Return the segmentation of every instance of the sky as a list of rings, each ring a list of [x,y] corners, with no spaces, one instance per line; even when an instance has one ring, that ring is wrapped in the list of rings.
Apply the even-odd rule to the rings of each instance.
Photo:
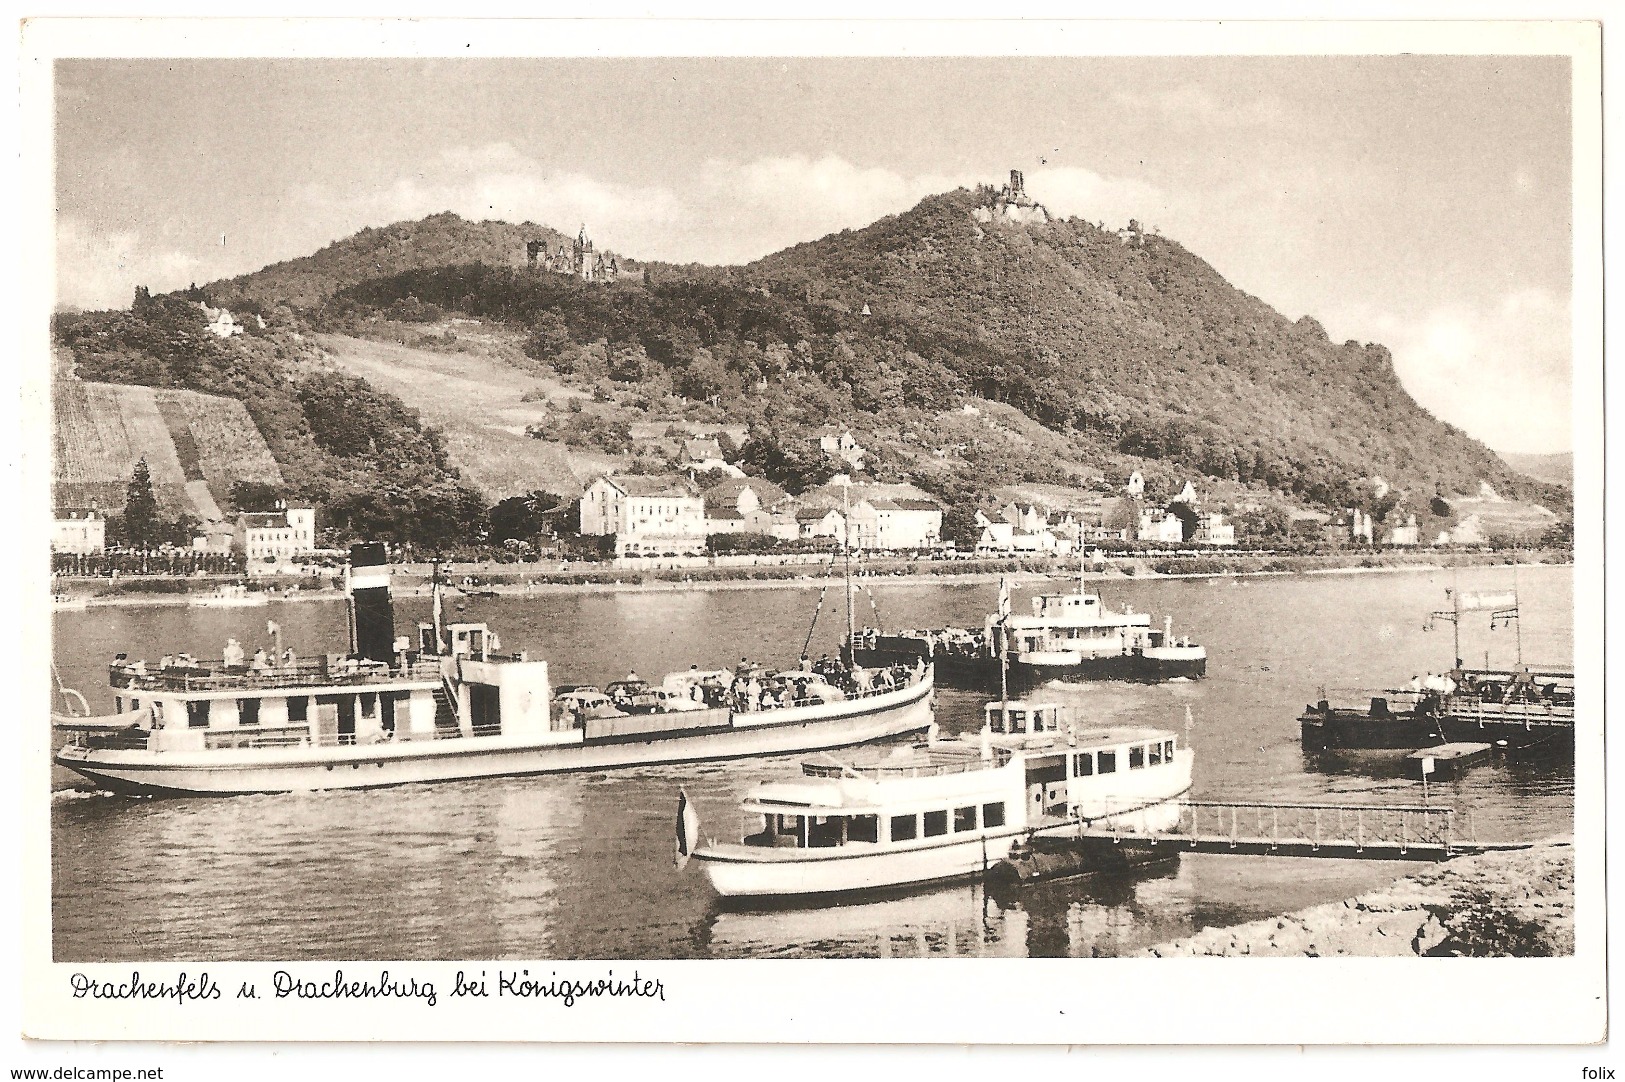
[[[125,308],[137,283],[164,292],[308,254],[359,229],[450,210],[474,219],[533,220],[572,234],[583,223],[600,246],[641,259],[737,263],[906,209],[930,193],[1025,173],[1028,191],[1055,212],[1119,227],[1132,217],[1176,240],[1288,317],[1315,316],[1334,338],[1385,343],[1407,391],[1434,414],[1504,452],[1571,450],[1572,152],[1569,63],[1564,57],[1342,57],[557,60],[67,60],[55,66],[58,304]]]

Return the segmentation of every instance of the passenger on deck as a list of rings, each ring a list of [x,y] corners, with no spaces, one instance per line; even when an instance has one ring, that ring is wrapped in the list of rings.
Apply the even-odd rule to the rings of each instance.
[[[854,665],[851,671],[851,677],[853,684],[859,692],[870,690],[872,683],[870,673],[861,666]]]
[[[172,655],[164,654],[159,663],[159,668],[161,672],[174,666],[174,659]]]
[[[251,662],[251,668],[257,672],[263,672],[267,671],[269,667],[267,654],[263,647],[257,646]]]
[[[236,638],[229,638],[223,650],[222,659],[224,666],[229,669],[242,667],[244,663],[244,651]]]
[[[283,649],[281,660],[282,666],[286,668],[294,668],[296,660],[294,652],[291,647]]]
[[[799,664],[799,671],[810,673],[812,670],[812,663],[809,655],[805,653],[800,657]]]

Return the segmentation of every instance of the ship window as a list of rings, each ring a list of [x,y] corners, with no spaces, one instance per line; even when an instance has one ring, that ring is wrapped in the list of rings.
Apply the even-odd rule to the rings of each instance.
[[[849,841],[873,843],[878,843],[878,815],[857,815],[850,818],[848,826],[847,835]]]
[[[808,818],[806,847],[834,847],[841,844],[841,816],[814,816]]]
[[[1157,742],[1149,745],[1148,765],[1154,766],[1161,764],[1162,758],[1163,746],[1161,742]]]
[[[1164,741],[1164,758],[1165,762],[1172,762],[1174,758],[1175,745],[1173,740]]]
[[[1005,823],[1005,807],[1002,801],[982,805],[982,821],[985,828],[1002,827]]]
[[[990,731],[997,733],[1003,733],[1005,730],[1002,712],[992,712],[989,716],[989,721]]]
[[[1145,767],[1145,746],[1134,746],[1129,748],[1129,759],[1128,764],[1130,769],[1136,769]]]
[[[954,812],[954,832],[975,831],[977,824],[977,811],[976,806],[972,806],[956,808]]]
[[[187,701],[188,723],[188,728],[207,728],[209,724],[210,700],[203,699]]]
[[[1082,753],[1074,756],[1074,776],[1085,777],[1093,775],[1094,771],[1094,753]]]
[[[309,698],[305,696],[291,697],[286,702],[289,722],[306,722],[308,718],[308,710]]]
[[[900,841],[912,840],[918,837],[918,817],[913,815],[891,817],[891,840],[895,842]]]
[[[238,699],[239,725],[249,726],[258,725],[260,720],[260,700],[256,698]]]
[[[924,824],[924,836],[932,837],[946,834],[948,828],[947,813],[944,809],[940,811],[928,811],[923,814]]]
[[[1098,753],[1098,772],[1101,774],[1108,774],[1116,771],[1116,763],[1117,755],[1116,751],[1102,751]]]
[[[115,696],[115,708],[117,713],[124,713],[124,700],[122,696]]]
[[[371,693],[366,693],[359,696],[360,706],[360,713],[363,718],[372,718],[376,716],[376,710],[377,698],[375,694]]]
[[[163,703],[161,700],[154,700],[151,706],[154,719],[161,727],[164,718]]]

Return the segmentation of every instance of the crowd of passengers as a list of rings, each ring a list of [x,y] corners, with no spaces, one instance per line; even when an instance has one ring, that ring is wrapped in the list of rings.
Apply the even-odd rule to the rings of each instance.
[[[1425,677],[1413,677],[1404,690],[1419,694],[1418,709],[1440,706],[1444,697],[1459,695],[1477,699],[1480,703],[1506,705],[1524,703],[1558,706],[1573,706],[1574,694],[1572,686],[1553,681],[1541,682],[1527,667],[1505,679],[1484,678],[1475,673],[1462,671],[1459,667],[1451,674],[1429,674]]]
[[[724,708],[741,713],[818,704],[834,698],[823,693],[824,686],[839,689],[847,698],[882,693],[906,686],[923,677],[926,666],[922,658],[912,665],[900,663],[882,667],[847,666],[826,655],[815,661],[803,654],[797,670],[775,673],[743,657],[730,674],[701,674],[693,665],[687,694],[692,701],[708,708]],[[616,701],[625,710],[637,697],[631,689],[643,684],[633,672],[620,685],[630,690]]]
[[[945,628],[933,630],[907,630],[896,632],[893,637],[902,638],[922,639],[928,643],[933,655],[952,655],[970,657],[979,657],[987,655],[990,649],[985,631],[956,628]],[[878,628],[867,627],[853,634],[856,649],[877,649],[882,632]]]

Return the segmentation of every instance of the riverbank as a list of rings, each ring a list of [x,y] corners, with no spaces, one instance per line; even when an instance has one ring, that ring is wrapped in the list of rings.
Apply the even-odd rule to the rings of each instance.
[[[1446,861],[1399,880],[1388,888],[1276,917],[1227,928],[1210,928],[1194,936],[1157,945],[1138,953],[1145,957],[1212,956],[1314,957],[1451,956],[1491,957],[1566,956],[1574,953],[1574,872],[1572,839],[1566,837],[1537,842],[1528,849],[1488,853]]]
[[[837,579],[821,566],[764,564],[720,567],[629,569],[578,568],[552,571],[516,569],[514,565],[456,566],[450,577],[454,583],[471,576],[478,582],[470,596],[530,597],[572,593],[644,593],[825,587]],[[1569,553],[1545,551],[1510,553],[1419,553],[1282,556],[1240,554],[1221,560],[1203,556],[1182,561],[1138,558],[1113,561],[1082,576],[1087,581],[1111,582],[1170,579],[1240,579],[1299,574],[1328,575],[1434,571],[1453,566],[1546,566],[1571,564]],[[1077,570],[1055,563],[1012,561],[957,563],[870,560],[855,580],[860,585],[905,585],[986,584],[1009,578],[1014,585],[1058,579],[1076,580]],[[219,583],[242,581],[234,576],[118,580],[57,578],[55,591],[94,607],[201,605]],[[265,581],[268,599],[280,601],[325,601],[344,597],[342,590],[314,584],[308,576],[291,582]],[[428,595],[430,571],[425,566],[394,569],[395,590],[398,596]]]

